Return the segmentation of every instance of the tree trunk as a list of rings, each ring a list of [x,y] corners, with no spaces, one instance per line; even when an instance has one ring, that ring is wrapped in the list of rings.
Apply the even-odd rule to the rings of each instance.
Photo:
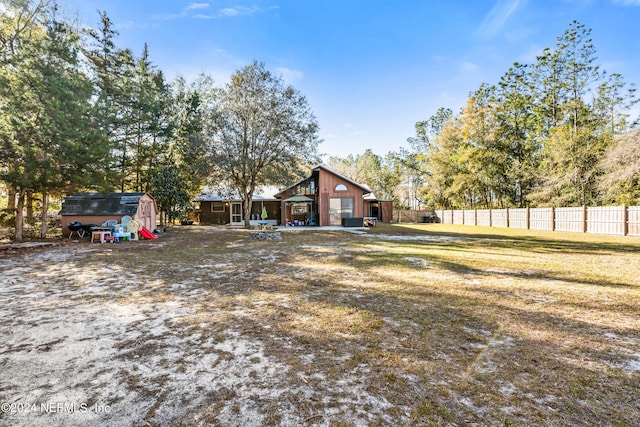
[[[26,192],[26,209],[27,215],[26,217],[29,224],[33,225],[34,221],[33,196],[33,190],[29,189]]]
[[[46,192],[42,192],[42,211],[41,234],[41,238],[45,239],[46,238],[47,230],[48,208],[48,196]]]
[[[12,186],[8,186],[8,191],[7,208],[11,210],[15,210],[16,206],[16,191],[14,187]]]
[[[17,209],[15,217],[15,227],[14,240],[17,242],[22,242],[23,238],[23,227],[24,215],[23,213],[25,201],[25,190],[20,188],[17,193],[18,198],[17,199]]]
[[[252,197],[251,195],[247,197],[243,204],[243,210],[245,229],[250,229],[251,228],[250,219],[252,204]]]

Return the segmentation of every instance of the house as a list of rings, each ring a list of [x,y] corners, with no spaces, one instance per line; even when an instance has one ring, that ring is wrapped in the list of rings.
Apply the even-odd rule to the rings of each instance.
[[[219,224],[244,225],[243,210],[243,202],[236,190],[226,191],[222,189],[215,189],[207,188],[200,193],[193,201],[199,203],[198,215],[200,224]],[[253,195],[253,201],[250,222],[262,222],[261,216],[264,207],[267,213],[267,217],[266,222],[275,225],[279,224],[280,214],[280,201],[274,196],[278,191],[277,187],[268,186],[266,187],[258,188]]]
[[[326,226],[332,225],[355,226],[362,226],[364,217],[372,217],[384,222],[392,222],[392,202],[378,200],[367,186],[356,182],[338,173],[323,165],[319,165],[311,169],[310,176],[279,192],[275,187],[265,187],[254,193],[250,222],[254,225],[262,221],[260,215],[264,207],[267,212],[267,222],[276,225],[288,224]],[[244,225],[242,201],[237,192],[218,189],[206,189],[193,200],[200,203],[199,214],[200,224],[221,224]]]
[[[281,202],[281,224],[298,222],[303,224],[324,226],[335,225],[352,226],[363,225],[363,217],[370,215],[365,215],[364,196],[372,192],[369,188],[337,173],[324,165],[319,165],[311,169],[311,175],[275,195]]]
[[[76,193],[65,198],[61,210],[63,235],[68,235],[69,231],[67,225],[71,222],[77,221],[83,224],[93,224],[100,225],[111,219],[120,220],[123,216],[127,215],[142,222],[147,229],[152,230],[156,229],[157,213],[157,207],[154,199],[150,194],[142,192],[130,192],[124,193],[115,192],[111,193]]]

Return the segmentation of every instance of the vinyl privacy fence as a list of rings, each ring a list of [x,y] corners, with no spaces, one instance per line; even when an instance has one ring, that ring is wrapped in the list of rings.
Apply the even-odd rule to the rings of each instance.
[[[640,206],[620,206],[590,207],[584,206],[583,207],[539,208],[451,210],[436,210],[435,213],[441,223],[498,227],[537,230],[575,232],[598,234],[640,236]]]

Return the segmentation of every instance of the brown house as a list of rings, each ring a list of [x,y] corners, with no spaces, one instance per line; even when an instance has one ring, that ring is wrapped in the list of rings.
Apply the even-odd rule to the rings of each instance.
[[[220,189],[204,189],[193,201],[199,203],[198,217],[201,224],[214,224],[223,225],[228,224],[241,226],[244,225],[243,210],[243,202],[237,193],[232,191],[231,192]],[[252,223],[265,222],[275,225],[279,224],[280,212],[280,202],[274,195],[278,190],[274,187],[259,188],[253,196],[252,208],[250,222]],[[267,219],[262,221],[262,214],[263,208],[267,213]]]
[[[372,192],[369,188],[335,172],[323,165],[318,165],[312,169],[310,176],[275,195],[282,202],[281,219],[282,224],[294,223],[309,225],[330,226],[328,225],[362,226],[365,209],[364,196]]]
[[[365,218],[375,218],[379,221],[392,222],[392,202],[377,200],[366,185],[360,184],[322,165],[312,168],[310,176],[279,192],[275,187],[266,187],[254,194],[250,222],[254,225],[262,222],[261,213],[264,209],[267,213],[267,223],[274,225],[297,225],[320,226],[338,225],[347,226],[362,226]],[[236,193],[217,189],[208,189],[199,194],[193,201],[199,202],[199,221],[204,224],[221,224],[244,225],[242,200]]]
[[[70,232],[68,228],[69,223],[75,221],[85,224],[93,224],[100,225],[109,220],[119,220],[126,215],[141,221],[147,229],[152,230],[156,229],[157,211],[155,200],[149,193],[137,192],[135,193],[76,193],[65,198],[61,210],[63,235],[68,236]]]

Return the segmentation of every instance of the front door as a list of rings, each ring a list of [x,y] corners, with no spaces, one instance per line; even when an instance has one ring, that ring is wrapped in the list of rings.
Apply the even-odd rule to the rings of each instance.
[[[242,203],[236,202],[232,202],[230,206],[231,206],[231,223],[234,224],[240,224],[243,222],[242,207]]]

